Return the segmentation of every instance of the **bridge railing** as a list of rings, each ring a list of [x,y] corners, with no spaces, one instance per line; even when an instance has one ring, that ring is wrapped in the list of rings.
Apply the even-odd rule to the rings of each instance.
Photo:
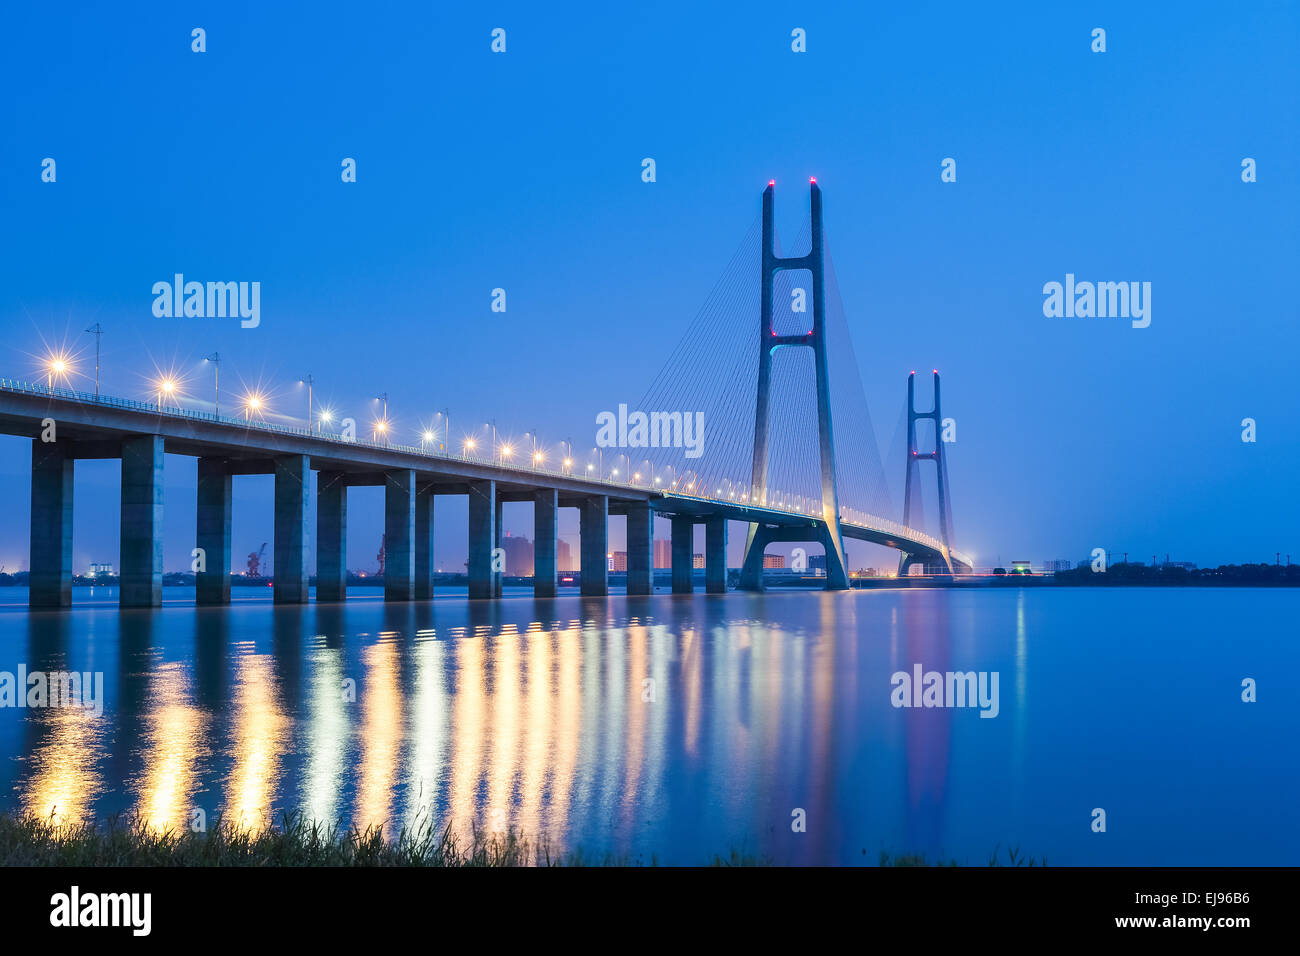
[[[650,490],[631,480],[623,481],[576,471],[572,468],[552,466],[549,461],[532,461],[528,467],[511,464],[494,455],[490,459],[468,453],[404,444],[381,439],[345,438],[338,432],[275,423],[256,416],[238,417],[221,416],[217,413],[100,394],[88,393],[62,387],[37,384],[19,380],[0,378],[0,390],[66,400],[93,406],[148,413],[163,418],[211,423],[271,434],[289,435],[331,442],[346,447],[362,447],[400,452],[438,460],[472,462],[489,465],[521,474],[538,474],[576,479],[613,488],[629,487]]]

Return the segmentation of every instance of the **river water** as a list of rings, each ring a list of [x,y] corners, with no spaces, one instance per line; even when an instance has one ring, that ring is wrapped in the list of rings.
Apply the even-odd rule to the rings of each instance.
[[[75,707],[0,707],[0,808],[75,820],[131,811],[160,826],[187,826],[196,809],[253,827],[286,811],[329,822],[396,829],[425,819],[460,829],[512,827],[561,848],[687,865],[738,849],[782,863],[870,864],[885,850],[980,865],[1009,847],[1052,864],[1292,864],[1300,858],[1297,811],[1300,657],[1295,636],[1300,596],[1288,589],[923,589],[534,600],[526,590],[495,602],[470,602],[453,592],[426,603],[390,605],[360,592],[343,605],[275,607],[258,591],[226,608],[194,608],[191,592],[169,588],[162,609],[119,612],[113,590],[79,591],[69,612],[28,612],[21,589],[0,590],[0,671],[103,673],[102,713]],[[929,671],[997,675],[997,709],[896,706],[892,674]],[[1241,700],[1246,678],[1256,681],[1256,702]],[[1106,832],[1093,831],[1096,809],[1105,810]]]

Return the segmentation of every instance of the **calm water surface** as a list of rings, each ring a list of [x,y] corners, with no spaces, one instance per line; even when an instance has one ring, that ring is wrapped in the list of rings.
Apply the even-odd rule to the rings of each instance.
[[[996,847],[1016,846],[1053,864],[1296,864],[1300,859],[1296,806],[1300,595],[1284,589],[891,590],[533,600],[527,593],[474,604],[452,594],[429,603],[391,606],[364,596],[340,605],[275,608],[259,593],[226,608],[197,609],[180,601],[152,611],[118,612],[112,591],[67,612],[28,612],[25,591],[0,590],[0,671],[102,671],[105,711],[0,708],[0,807],[72,819],[133,810],[161,826],[184,826],[195,807],[253,826],[286,810],[328,821],[397,828],[425,817],[460,828],[513,826],[564,847],[694,864],[737,847],[791,863],[875,863],[882,849],[983,864]],[[999,672],[1000,713],[982,720],[975,709],[895,709],[889,677],[918,663],[927,670]],[[1239,699],[1246,676],[1258,681],[1258,703]],[[1107,833],[1090,831],[1095,807],[1107,810]],[[791,832],[795,810],[806,813],[806,833]]]

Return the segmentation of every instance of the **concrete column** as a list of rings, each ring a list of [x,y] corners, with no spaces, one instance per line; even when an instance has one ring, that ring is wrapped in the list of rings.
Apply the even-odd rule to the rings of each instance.
[[[711,593],[725,593],[727,589],[727,519],[723,516],[712,516],[705,521],[706,529],[705,559],[706,569],[706,592]]]
[[[470,598],[489,598],[494,596],[492,564],[492,553],[495,542],[496,495],[495,480],[470,481],[468,517],[468,573]]]
[[[200,605],[229,605],[231,598],[231,582],[232,546],[231,537],[233,497],[232,479],[226,459],[217,457],[199,457],[197,465],[197,498],[196,547],[203,551],[204,570],[196,572],[196,603]]]
[[[738,584],[740,590],[763,591],[763,563],[766,545],[772,541],[770,528],[758,523],[751,523],[749,527],[745,552]]]
[[[503,526],[503,500],[498,496],[495,501],[494,526],[494,553],[492,579],[493,597],[501,597],[503,593],[503,584],[504,572],[500,570],[504,565],[504,552],[502,548]]]
[[[415,472],[410,469],[392,469],[385,474],[385,570],[384,593],[386,601],[410,601],[414,594],[415,570],[415,505],[416,499]]]
[[[276,458],[274,468],[274,502],[273,601],[278,604],[292,604],[305,603],[308,598],[307,566],[309,485],[311,474],[309,457],[304,455],[290,455]]]
[[[648,501],[634,503],[628,506],[626,526],[627,550],[627,594],[632,595],[653,594],[653,539],[654,513]]]
[[[340,602],[346,600],[347,582],[346,556],[347,552],[347,485],[344,473],[337,471],[320,471],[317,476],[317,484],[316,601],[321,602]]]
[[[150,435],[122,440],[122,452],[119,593],[121,607],[159,607],[162,600],[163,456],[164,442],[162,436]]]
[[[431,487],[427,486],[417,490],[415,501],[414,530],[414,562],[415,584],[414,597],[418,600],[427,600],[433,597],[433,577],[435,569],[434,556],[434,530],[435,498]]]
[[[558,494],[555,489],[542,489],[535,492],[534,545],[534,597],[555,597],[557,593],[557,534]]]
[[[580,511],[581,594],[588,596],[604,596],[608,594],[608,496],[594,495],[583,500]]]
[[[693,593],[693,551],[694,523],[690,517],[674,516],[671,521],[671,533],[672,593]]]
[[[48,443],[35,439],[32,448],[32,473],[29,575],[29,607],[68,607],[71,603],[72,561],[73,493],[74,460],[64,454],[63,447],[57,441]]]

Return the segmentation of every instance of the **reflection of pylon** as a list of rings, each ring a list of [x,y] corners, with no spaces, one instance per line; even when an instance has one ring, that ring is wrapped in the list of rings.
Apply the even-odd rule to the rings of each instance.
[[[386,534],[381,535],[381,545],[377,554],[378,568],[378,576],[382,577],[385,573],[386,549]]]
[[[777,529],[753,522],[749,527],[740,587],[752,590],[761,589],[763,551],[769,542],[777,540],[817,540],[825,547],[828,589],[843,589],[849,586],[840,528],[826,348],[822,198],[815,180],[811,180],[811,250],[805,257],[780,257],[776,256],[773,211],[774,183],[770,182],[762,195],[761,325],[751,493],[756,504],[767,505],[769,398],[772,355],[778,348],[807,347],[814,351],[821,472],[821,520],[816,522],[816,530],[794,538],[776,533]],[[772,327],[773,286],[776,273],[785,269],[808,270],[812,274],[813,326],[806,334],[778,335]]]
[[[947,493],[947,476],[945,444],[942,438],[942,423],[940,399],[940,376],[936,369],[933,373],[933,409],[928,412],[918,412],[915,407],[915,371],[909,372],[907,403],[907,445],[903,524],[910,527],[913,481],[920,462],[926,460],[935,460],[940,532],[940,539],[946,548],[951,548],[951,518]],[[920,452],[917,445],[916,424],[917,420],[932,420],[934,424],[934,452]],[[900,559],[899,574],[906,574],[910,566],[916,562],[908,553],[903,553]],[[935,570],[951,572],[950,566]]]

